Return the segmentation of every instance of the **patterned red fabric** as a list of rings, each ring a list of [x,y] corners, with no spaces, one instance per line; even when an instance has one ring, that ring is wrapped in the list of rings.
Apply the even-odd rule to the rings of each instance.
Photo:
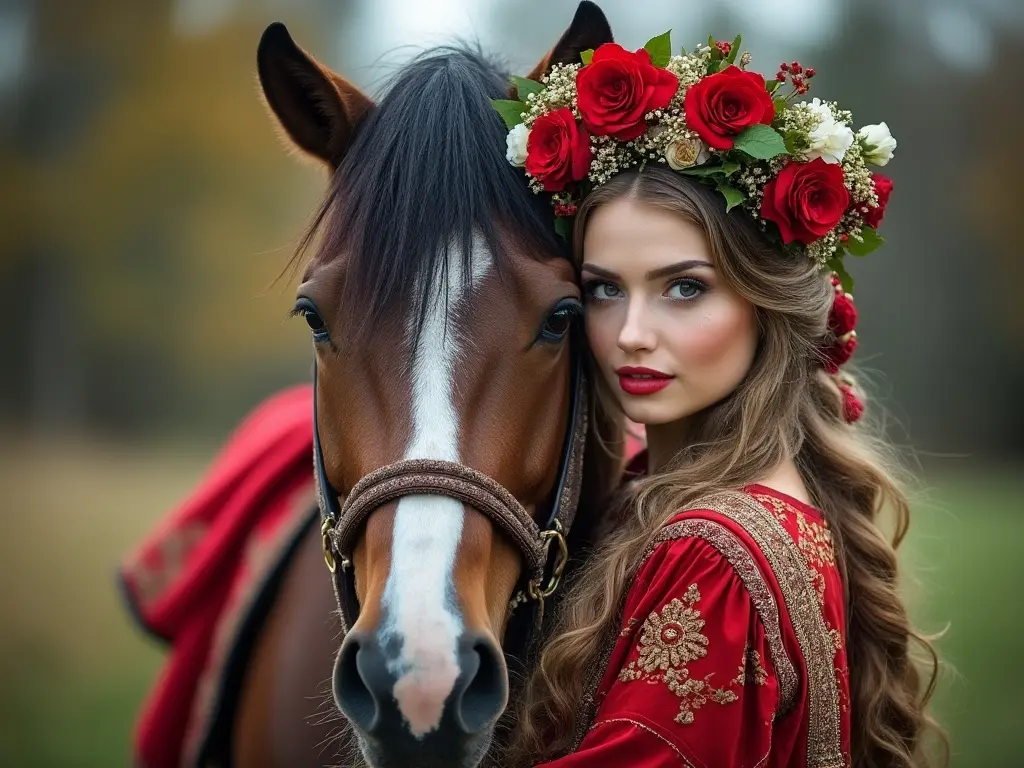
[[[764,486],[750,486],[742,493],[720,495],[670,520],[635,578],[625,603],[624,621],[595,697],[596,715],[575,753],[543,764],[543,768],[568,768],[630,765],[647,768],[681,766],[726,768],[745,766],[809,766],[839,768],[850,764],[850,715],[845,643],[844,595],[828,526],[818,510]]]
[[[258,406],[235,431],[195,491],[156,526],[147,539],[125,559],[120,575],[129,606],[144,628],[170,643],[170,653],[138,716],[134,739],[134,764],[148,768],[173,768],[191,761],[208,719],[219,671],[255,582],[267,571],[283,540],[308,519],[313,499],[312,442],[312,387],[307,385],[284,390]]]

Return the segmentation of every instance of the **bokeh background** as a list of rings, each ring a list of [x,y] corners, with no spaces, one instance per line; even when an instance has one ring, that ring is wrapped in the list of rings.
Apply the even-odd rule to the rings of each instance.
[[[309,376],[308,332],[300,321],[286,321],[294,286],[287,277],[275,285],[324,186],[324,174],[285,153],[258,97],[254,66],[256,44],[266,23],[283,19],[302,46],[367,90],[377,93],[390,73],[423,48],[459,37],[478,41],[520,73],[528,71],[566,26],[576,5],[568,0],[7,0],[0,2],[0,606],[0,766],[110,766],[127,764],[132,719],[163,652],[131,626],[114,590],[117,562],[195,483],[232,426],[265,395]],[[926,632],[947,631],[938,646],[950,667],[942,678],[936,711],[951,733],[955,766],[1024,766],[1024,664],[1021,660],[1020,555],[1024,526],[1024,258],[1020,242],[1024,212],[1024,4],[1017,0],[605,0],[602,4],[619,41],[632,48],[670,27],[675,46],[743,33],[756,69],[770,75],[784,58],[816,67],[815,93],[840,101],[861,125],[886,120],[900,144],[887,171],[897,188],[882,229],[888,247],[852,265],[861,316],[859,361],[871,371],[877,395],[872,403],[923,482],[903,560],[915,617]]]

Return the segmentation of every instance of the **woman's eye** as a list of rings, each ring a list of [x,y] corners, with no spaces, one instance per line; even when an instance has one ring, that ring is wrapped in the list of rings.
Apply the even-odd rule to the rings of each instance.
[[[668,293],[669,298],[677,299],[686,301],[695,299],[706,290],[706,286],[698,281],[690,279],[678,281],[670,286]]]
[[[618,287],[610,283],[601,282],[592,284],[589,292],[591,297],[598,300],[609,300],[618,298],[622,292]]]

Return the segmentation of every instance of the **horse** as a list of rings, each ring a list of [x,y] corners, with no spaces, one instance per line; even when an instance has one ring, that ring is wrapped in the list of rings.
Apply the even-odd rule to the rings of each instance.
[[[245,665],[225,763],[249,767],[321,765],[327,742],[354,743],[369,765],[473,768],[499,749],[510,688],[522,674],[538,635],[538,610],[592,542],[600,500],[618,483],[616,460],[596,449],[600,425],[586,421],[590,391],[577,319],[582,305],[577,273],[554,229],[550,207],[505,158],[505,129],[490,100],[510,97],[509,74],[474,48],[433,48],[400,70],[379,104],[297,46],[282,23],[267,27],[257,49],[257,70],[266,104],[288,142],[324,167],[331,181],[303,244],[315,249],[301,278],[294,312],[308,324],[314,348],[315,466],[324,525],[305,536],[287,565]],[[581,2],[569,27],[528,77],[538,79],[555,63],[579,62],[581,53],[612,40],[611,28],[595,4]],[[318,712],[315,693],[330,678],[338,718]]]

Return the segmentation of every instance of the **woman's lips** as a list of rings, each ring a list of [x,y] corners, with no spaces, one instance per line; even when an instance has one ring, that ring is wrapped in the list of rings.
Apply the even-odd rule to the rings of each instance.
[[[637,396],[650,395],[660,391],[669,385],[674,377],[668,374],[652,369],[641,367],[625,366],[615,370],[619,376],[620,388],[628,394]]]

